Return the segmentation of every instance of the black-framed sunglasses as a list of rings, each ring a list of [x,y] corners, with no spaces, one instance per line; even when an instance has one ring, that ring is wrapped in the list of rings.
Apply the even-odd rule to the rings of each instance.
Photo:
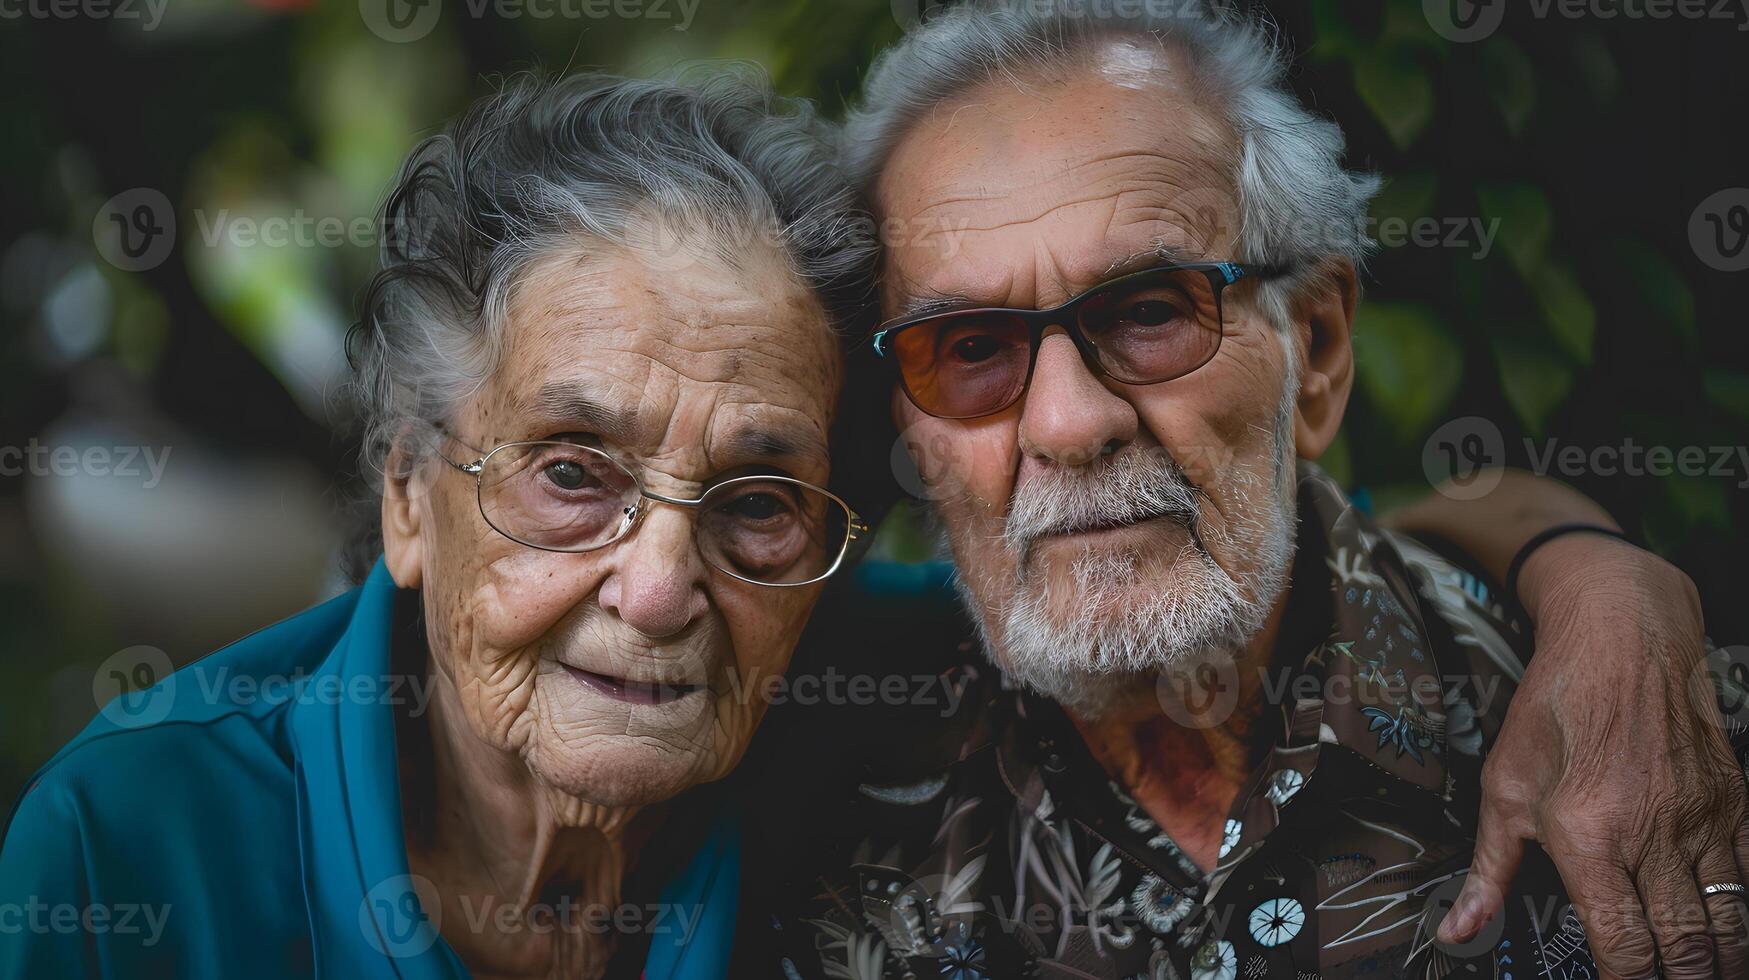
[[[695,533],[701,556],[713,567],[737,579],[759,585],[782,587],[807,586],[831,576],[872,531],[845,501],[829,491],[797,479],[772,474],[733,477],[712,484],[696,500],[669,496],[648,490],[633,471],[603,450],[571,442],[539,440],[505,443],[483,453],[471,463],[442,458],[456,470],[475,477],[479,509],[488,526],[509,539],[539,550],[576,553],[602,549],[631,535],[653,501],[697,510]]]
[[[1028,388],[1045,328],[1056,324],[1066,331],[1091,371],[1127,384],[1153,384],[1177,379],[1206,365],[1218,351],[1223,335],[1222,296],[1225,288],[1242,279],[1267,279],[1284,273],[1276,267],[1224,262],[1168,264],[1114,278],[1048,310],[985,308],[922,315],[890,323],[872,335],[875,353],[896,363],[904,393],[921,411],[944,419],[973,419],[998,413],[1018,402]]]

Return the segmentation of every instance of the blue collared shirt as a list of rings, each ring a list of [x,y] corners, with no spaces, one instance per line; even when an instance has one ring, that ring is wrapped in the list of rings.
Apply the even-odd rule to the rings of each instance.
[[[0,979],[55,977],[318,977],[441,980],[469,975],[417,898],[423,882],[410,874],[403,836],[390,659],[395,584],[380,561],[361,587],[221,650],[138,694],[118,698],[32,778],[13,808],[0,854]],[[726,815],[715,822],[699,850],[661,892],[661,906],[697,910],[688,928],[654,934],[644,970],[645,980],[698,980],[726,976],[738,900],[740,848],[735,820]]]

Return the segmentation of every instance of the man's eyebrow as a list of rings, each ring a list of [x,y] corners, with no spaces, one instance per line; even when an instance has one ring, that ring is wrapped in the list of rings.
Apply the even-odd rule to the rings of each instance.
[[[961,310],[978,308],[990,304],[982,304],[963,296],[936,296],[932,297],[917,297],[907,298],[901,306],[898,316],[893,319],[908,319]]]
[[[1147,248],[1133,253],[1112,263],[1100,277],[1100,282],[1160,265],[1197,262],[1204,260],[1184,247],[1156,242]]]
[[[607,406],[592,387],[573,382],[552,382],[542,386],[533,399],[532,408],[542,418],[553,424],[572,424],[621,443],[632,441],[637,431],[636,411]]]
[[[1088,289],[1115,278],[1161,265],[1204,261],[1184,247],[1157,243],[1113,261],[1095,281],[1086,284],[1081,288]],[[907,320],[949,312],[987,307],[993,305],[957,295],[906,298],[901,305],[898,314],[893,320]]]

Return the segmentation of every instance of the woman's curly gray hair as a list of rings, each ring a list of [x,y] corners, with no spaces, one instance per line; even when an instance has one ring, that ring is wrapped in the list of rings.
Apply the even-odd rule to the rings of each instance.
[[[878,250],[874,227],[833,158],[834,134],[805,101],[777,97],[756,69],[732,65],[689,73],[673,80],[639,80],[580,73],[553,82],[535,75],[518,76],[472,106],[443,133],[422,141],[408,156],[383,207],[381,269],[370,284],[348,344],[363,432],[360,469],[376,491],[392,446],[399,444],[415,464],[434,448],[437,426],[496,368],[510,296],[522,272],[545,253],[579,244],[659,249],[679,243],[715,249],[731,260],[754,234],[782,250],[799,279],[815,291],[847,345],[862,334]],[[360,578],[380,549],[380,501],[373,491],[364,502],[344,560],[349,573]]]

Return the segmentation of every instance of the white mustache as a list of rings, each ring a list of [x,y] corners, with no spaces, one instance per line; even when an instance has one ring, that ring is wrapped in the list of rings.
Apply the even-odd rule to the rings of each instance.
[[[1003,539],[1008,546],[1024,552],[1038,537],[1074,533],[1097,527],[1137,523],[1166,516],[1194,531],[1201,513],[1196,503],[1200,491],[1185,478],[1181,468],[1163,449],[1133,450],[1088,466],[1073,467],[1054,466],[1028,480],[1015,491],[1004,526]]]

